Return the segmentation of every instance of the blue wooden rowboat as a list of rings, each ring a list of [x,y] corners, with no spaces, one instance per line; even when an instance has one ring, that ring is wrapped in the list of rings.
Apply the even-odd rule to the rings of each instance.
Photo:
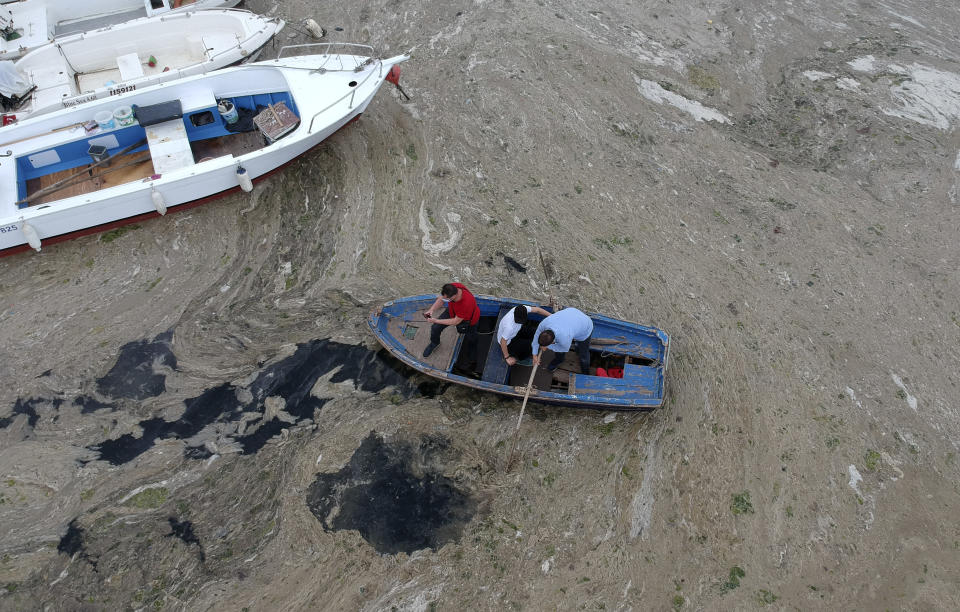
[[[595,330],[591,339],[591,373],[581,373],[575,351],[569,352],[563,364],[554,373],[539,367],[530,396],[532,400],[544,403],[612,410],[651,410],[662,405],[665,391],[664,378],[669,359],[670,337],[662,330],[590,313]],[[443,331],[440,345],[427,359],[421,355],[429,340],[431,324],[422,314],[436,299],[435,293],[391,300],[371,313],[367,323],[379,342],[393,355],[409,366],[429,376],[477,389],[523,399],[533,366],[519,363],[511,367],[504,360],[495,338],[500,319],[516,304],[538,306],[535,302],[477,295],[476,299],[481,312],[479,327],[479,355],[487,355],[478,376],[465,371],[462,366],[470,359],[460,351],[463,338],[451,326]],[[595,376],[598,367],[623,370],[622,378]],[[523,332],[530,335],[543,317],[532,314]],[[541,358],[547,364],[554,355],[547,350]]]

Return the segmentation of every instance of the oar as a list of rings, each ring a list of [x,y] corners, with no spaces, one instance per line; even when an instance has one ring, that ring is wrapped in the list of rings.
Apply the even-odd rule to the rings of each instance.
[[[527,385],[518,420],[517,426],[514,435],[514,441],[511,452],[507,462],[507,470],[509,470],[513,462],[519,439],[518,435],[526,405],[530,394],[539,363],[535,362]]]

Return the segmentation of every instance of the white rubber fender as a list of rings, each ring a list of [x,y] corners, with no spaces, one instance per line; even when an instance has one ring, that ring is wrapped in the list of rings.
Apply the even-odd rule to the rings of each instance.
[[[243,167],[238,167],[236,172],[239,185],[244,192],[251,192],[253,189],[253,184],[249,174]]]
[[[41,240],[37,231],[34,227],[25,221],[21,224],[21,230],[28,242],[29,246],[39,252],[41,251]]]
[[[305,26],[309,33],[316,39],[320,39],[324,37],[326,33],[322,27],[312,18],[308,18],[304,23]]]
[[[155,207],[157,211],[160,215],[165,215],[167,211],[167,207],[164,199],[161,193],[155,189],[151,189],[151,198]]]

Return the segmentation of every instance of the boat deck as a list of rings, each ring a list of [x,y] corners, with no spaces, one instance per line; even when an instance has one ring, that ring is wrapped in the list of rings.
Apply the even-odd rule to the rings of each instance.
[[[148,152],[124,154],[113,159],[109,165],[101,166],[84,172],[80,169],[70,169],[56,172],[32,179],[27,181],[28,197],[72,176],[77,176],[76,181],[68,183],[62,188],[30,201],[29,206],[35,206],[66,198],[82,195],[111,187],[146,178],[154,174],[154,168]]]
[[[157,64],[153,67],[149,66],[145,58],[139,58],[140,70],[134,69],[131,74],[128,68],[121,72],[121,57],[117,57],[113,65],[97,70],[76,74],[75,81],[78,92],[86,92],[116,84],[135,79],[160,74],[167,68],[174,70],[202,62],[206,59],[206,53],[201,49],[187,45],[179,52],[174,54],[168,53],[157,57]]]
[[[112,159],[109,164],[88,170],[84,173],[82,168],[73,168],[52,173],[27,181],[27,198],[72,176],[76,176],[76,180],[68,183],[61,188],[30,201],[29,205],[34,206],[58,200],[90,193],[131,182],[142,180],[159,173],[149,151],[141,151],[118,156]],[[197,164],[227,155],[239,156],[263,148],[263,135],[256,131],[233,134],[191,143],[189,147]]]

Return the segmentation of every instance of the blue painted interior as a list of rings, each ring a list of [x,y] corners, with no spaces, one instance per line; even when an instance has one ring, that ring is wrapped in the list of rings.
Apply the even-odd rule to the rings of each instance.
[[[88,151],[90,145],[89,141],[110,134],[117,138],[118,146],[107,151],[112,155],[137,142],[146,138],[146,130],[138,124],[105,132],[99,132],[74,141],[62,144],[54,148],[60,157],[60,162],[35,169],[29,160],[29,154],[17,158],[18,200],[27,197],[27,181],[60,171],[83,167],[91,163]],[[230,134],[215,106],[186,113],[183,118],[188,138],[192,143]],[[283,101],[290,110],[299,115],[297,109],[289,92],[276,92],[264,94],[237,96],[228,98],[239,108],[254,110],[259,106],[265,106]],[[194,126],[189,117],[206,112],[213,112],[214,122],[203,126]],[[127,153],[135,153],[147,150],[149,146],[145,143]],[[21,209],[27,205],[20,205]]]

